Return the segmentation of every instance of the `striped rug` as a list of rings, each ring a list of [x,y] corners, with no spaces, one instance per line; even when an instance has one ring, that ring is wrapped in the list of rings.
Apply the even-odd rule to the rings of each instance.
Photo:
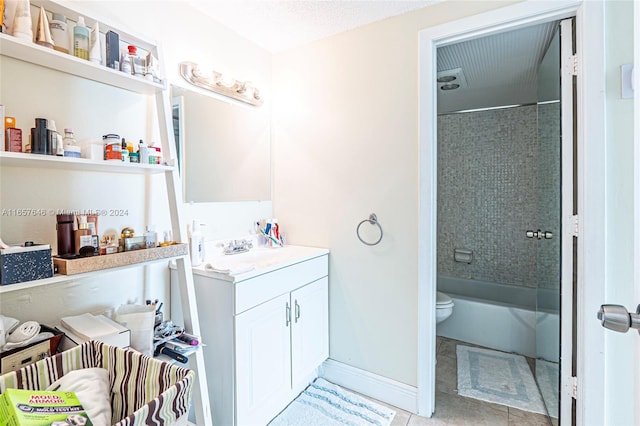
[[[370,425],[389,426],[395,415],[395,411],[344,389],[323,379],[318,378],[283,411],[273,420],[268,425],[273,426],[336,426],[341,425],[364,426]]]

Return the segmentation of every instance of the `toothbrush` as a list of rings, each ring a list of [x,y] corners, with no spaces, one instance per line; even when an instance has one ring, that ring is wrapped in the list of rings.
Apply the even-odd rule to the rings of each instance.
[[[280,245],[280,242],[272,236],[266,233],[264,229],[259,228],[260,233],[265,236],[265,237],[269,239],[276,244]]]

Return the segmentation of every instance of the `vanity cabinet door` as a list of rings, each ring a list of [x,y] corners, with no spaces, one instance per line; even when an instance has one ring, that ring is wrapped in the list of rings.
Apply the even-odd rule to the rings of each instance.
[[[302,382],[309,379],[319,365],[328,358],[329,351],[328,336],[328,278],[324,277],[292,292],[291,294],[292,316],[291,341],[292,365],[292,381],[294,389]]]
[[[291,383],[290,329],[289,325],[288,310],[290,300],[288,293],[250,309],[235,317],[236,347],[236,425],[267,424],[288,402]]]

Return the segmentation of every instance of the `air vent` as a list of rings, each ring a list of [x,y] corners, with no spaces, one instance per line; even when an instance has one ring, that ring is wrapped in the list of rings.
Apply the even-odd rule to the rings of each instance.
[[[457,68],[449,70],[442,71],[437,73],[437,80],[438,88],[443,91],[453,90],[458,89],[469,88],[461,68]]]

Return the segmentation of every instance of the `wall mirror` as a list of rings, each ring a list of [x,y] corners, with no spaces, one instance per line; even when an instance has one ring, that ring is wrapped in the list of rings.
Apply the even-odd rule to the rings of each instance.
[[[204,202],[256,201],[270,200],[270,117],[268,108],[242,106],[177,86],[171,86],[173,120],[180,170],[183,182],[184,201],[197,203]]]

